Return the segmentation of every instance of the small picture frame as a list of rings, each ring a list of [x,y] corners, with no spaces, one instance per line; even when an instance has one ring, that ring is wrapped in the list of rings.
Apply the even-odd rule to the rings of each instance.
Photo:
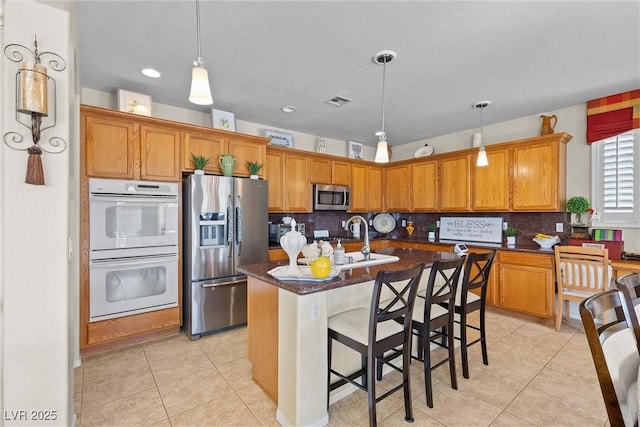
[[[152,110],[152,104],[151,97],[148,95],[141,94],[120,89],[119,88],[117,93],[118,103],[118,109],[120,111],[147,116],[151,116]]]
[[[212,125],[214,129],[218,129],[230,131],[236,132],[235,113],[215,109],[212,109]]]
[[[364,158],[364,145],[361,143],[353,141],[348,141],[347,156],[350,158],[354,159],[363,160]]]
[[[293,135],[291,134],[276,131],[272,130],[265,130],[265,136],[271,140],[268,145],[284,147],[289,148],[293,148],[294,144],[293,143]]]

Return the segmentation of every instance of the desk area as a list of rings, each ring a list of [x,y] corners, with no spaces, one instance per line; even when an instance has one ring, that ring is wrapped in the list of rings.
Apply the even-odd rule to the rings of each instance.
[[[327,318],[333,314],[356,307],[369,306],[375,277],[379,270],[399,270],[412,267],[420,263],[432,264],[435,260],[456,258],[456,254],[412,249],[392,248],[392,254],[401,258],[398,262],[343,271],[335,278],[322,282],[280,281],[268,275],[269,270],[284,263],[268,263],[242,266],[240,270],[248,275],[248,357],[253,365],[253,379],[278,404],[277,419],[282,425],[324,425],[328,423],[327,403],[322,397],[327,389]],[[337,394],[332,395],[332,401],[341,399],[340,390],[336,390]]]

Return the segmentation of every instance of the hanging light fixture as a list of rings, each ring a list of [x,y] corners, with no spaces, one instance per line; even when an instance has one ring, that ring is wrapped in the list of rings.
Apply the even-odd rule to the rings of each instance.
[[[202,105],[211,105],[213,102],[209,83],[208,72],[205,66],[205,62],[201,55],[200,28],[200,17],[199,0],[196,0],[197,30],[197,46],[198,50],[197,57],[193,60],[192,78],[191,89],[189,97],[189,101],[195,104]]]
[[[382,97],[382,124],[381,131],[375,133],[379,138],[375,157],[374,161],[378,163],[388,163],[389,161],[388,147],[384,125],[385,111],[385,107],[384,103],[385,97],[385,88],[386,64],[396,58],[397,54],[394,51],[387,50],[376,53],[374,56],[374,62],[383,65]]]
[[[480,109],[481,119],[480,139],[481,141],[476,165],[477,167],[488,166],[488,160],[484,145],[482,133],[483,129],[483,109],[487,107],[491,104],[491,101],[481,101],[474,104],[474,108]]]

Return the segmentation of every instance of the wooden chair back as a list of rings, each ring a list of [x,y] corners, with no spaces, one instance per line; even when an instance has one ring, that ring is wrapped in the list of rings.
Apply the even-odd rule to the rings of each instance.
[[[585,293],[584,297],[607,290],[609,286],[610,276],[610,270],[608,254],[608,249],[593,248],[576,246],[554,246],[555,256],[556,274],[558,289],[563,291],[563,293],[574,291],[580,293]]]
[[[636,327],[631,323],[630,312],[634,310],[627,305],[620,291],[614,289],[591,296],[580,303],[580,313],[596,370],[602,394],[611,426],[633,426],[637,424],[638,418],[637,378],[640,365],[640,353],[638,349],[638,343],[632,330]],[[604,324],[600,318],[608,319]]]
[[[480,296],[482,306],[486,300],[486,295],[490,276],[490,272],[496,253],[495,249],[485,253],[470,253],[466,256],[466,260],[462,282],[462,285],[459,290],[460,298],[460,306],[465,306],[467,303],[467,292],[473,291]]]

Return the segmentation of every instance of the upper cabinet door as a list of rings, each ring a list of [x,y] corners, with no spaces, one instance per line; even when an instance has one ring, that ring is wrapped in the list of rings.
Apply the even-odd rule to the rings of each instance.
[[[411,177],[411,165],[394,166],[390,165],[385,167],[384,173],[385,175],[385,207],[387,212],[407,212],[411,210],[411,193],[412,189],[410,177]]]
[[[312,212],[311,206],[312,192],[310,177],[310,159],[305,155],[287,154],[286,159],[286,185],[285,194],[286,210],[289,212]]]
[[[351,183],[351,163],[347,162],[333,160],[332,163],[332,178],[331,183],[335,185],[340,185],[349,186]]]
[[[179,181],[181,177],[180,159],[181,139],[181,131],[173,128],[141,125],[140,130],[141,170],[140,177],[144,180]]]
[[[513,181],[514,183],[512,209],[527,211],[560,211],[564,208],[565,186],[566,143],[560,142],[560,138],[556,137],[547,141],[535,143],[525,146],[518,146],[513,148],[514,172]]]
[[[350,198],[350,212],[368,212],[369,208],[368,200],[370,191],[369,192],[369,187],[367,166],[357,164],[353,164],[351,173]]]
[[[268,212],[283,212],[285,209],[285,154],[269,151],[266,155],[266,165],[265,178],[268,182]]]
[[[183,136],[184,140],[183,159],[182,166],[183,170],[192,171],[194,168],[191,155],[200,155],[211,159],[209,163],[204,167],[204,171],[211,174],[222,174],[218,160],[221,154],[227,152],[227,141],[221,137],[213,135],[196,133],[189,131],[185,131]]]
[[[311,182],[315,184],[323,184],[327,185],[331,184],[332,174],[332,164],[331,160],[327,159],[322,159],[314,157],[311,160]]]
[[[491,149],[486,151],[489,165],[484,167],[476,167],[477,153],[474,153],[471,157],[471,171],[472,209],[475,211],[505,211],[509,209],[509,201],[510,187],[509,180],[510,160],[509,162],[510,151],[507,147],[500,149]]]
[[[381,212],[383,209],[383,173],[381,167],[371,166],[367,167],[368,187],[368,198],[369,212]]]
[[[438,209],[438,201],[439,197],[438,190],[438,161],[434,159],[425,161],[412,165],[412,176],[411,181],[413,186],[412,197],[412,203],[413,211],[434,211]]]
[[[86,176],[109,178],[134,178],[134,166],[137,150],[138,150],[134,125],[132,121],[117,120],[110,117],[101,118],[90,115],[84,115],[84,130],[83,134],[86,152]]]
[[[236,176],[250,176],[250,172],[247,163],[250,162],[265,165],[266,161],[266,144],[237,137],[230,140],[227,149],[228,153],[234,155],[236,162],[236,166],[233,175]],[[263,176],[264,172],[264,167],[258,173],[259,176]],[[218,161],[216,157],[216,164]]]
[[[440,161],[440,210],[444,212],[457,211],[470,211],[470,154],[464,154],[442,158]]]

